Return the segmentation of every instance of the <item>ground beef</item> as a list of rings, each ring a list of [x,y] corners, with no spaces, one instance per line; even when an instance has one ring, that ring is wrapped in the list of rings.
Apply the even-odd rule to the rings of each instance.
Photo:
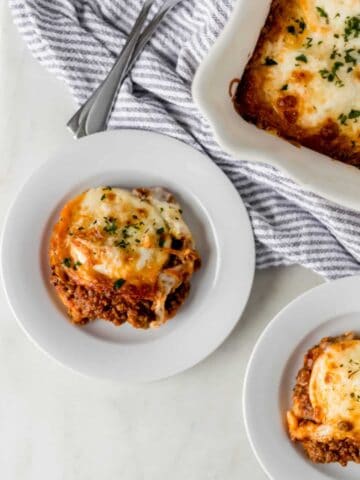
[[[63,270],[61,266],[52,267],[51,281],[60,297],[67,309],[71,319],[75,324],[83,325],[93,320],[98,319],[108,320],[118,326],[128,321],[133,327],[145,329],[149,328],[156,319],[153,307],[153,301],[147,298],[144,292],[131,291],[127,290],[125,294],[110,287],[104,288],[100,291],[94,288],[82,286],[73,281]],[[190,288],[190,282],[183,282],[175,291],[168,296],[165,306],[166,314],[164,321],[170,319],[175,315],[187,296]]]
[[[309,458],[316,463],[326,463],[337,462],[346,467],[348,461],[353,461],[360,464],[360,449],[358,444],[349,439],[341,440],[333,441],[326,443],[307,440],[301,442]]]

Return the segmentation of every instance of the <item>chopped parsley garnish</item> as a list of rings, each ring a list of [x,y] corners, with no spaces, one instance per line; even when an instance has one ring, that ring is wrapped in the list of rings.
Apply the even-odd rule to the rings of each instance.
[[[294,25],[289,25],[287,28],[287,30],[290,34],[295,35],[296,35],[296,30]]]
[[[121,288],[124,285],[125,281],[125,280],[121,278],[117,280],[116,280],[113,285],[113,288],[117,290]]]
[[[356,66],[357,64],[357,60],[353,55],[353,53],[356,51],[354,50],[356,49],[353,48],[345,50],[345,54],[344,59],[346,63],[350,63],[354,65],[352,66]]]
[[[360,117],[360,110],[356,110],[352,109],[349,113],[348,118],[351,119],[356,119]]]
[[[165,242],[165,239],[164,238],[160,238],[159,241],[159,247],[163,247]]]
[[[320,17],[325,18],[327,24],[329,24],[329,17],[326,11],[321,7],[317,6],[316,9],[320,16]]]
[[[291,34],[292,35],[302,34],[304,31],[306,27],[306,24],[303,18],[299,18],[301,19],[293,19],[294,21],[297,25],[297,27],[294,25],[288,25],[287,28],[287,32]]]
[[[264,64],[266,66],[273,66],[279,64],[272,58],[267,56],[265,59]]]
[[[66,257],[66,258],[63,259],[63,265],[68,268],[72,267],[71,266],[71,258]]]
[[[313,45],[313,38],[311,37],[307,37],[306,39],[306,43],[304,45],[306,49],[307,47],[307,49],[312,47]]]
[[[108,186],[105,187],[101,190],[105,191],[109,190],[110,192],[112,189],[112,187]]]
[[[352,108],[348,114],[342,113],[339,115],[338,119],[342,125],[347,125],[347,121],[349,120],[353,120],[357,123],[357,119],[360,118],[360,110],[353,109]]]
[[[330,59],[334,59],[338,56],[339,57],[341,57],[341,54],[340,54],[335,46],[333,46],[333,49],[330,56]]]
[[[129,242],[125,241],[127,240],[122,239],[121,240],[115,243],[115,245],[121,248],[127,248],[129,246]]]
[[[164,233],[164,231],[165,231],[163,227],[161,227],[157,229],[156,232],[156,233],[160,235]]]
[[[122,229],[122,234],[125,239],[130,237],[130,235],[128,231],[129,226],[127,226]]]
[[[104,231],[110,234],[115,234],[117,230],[117,222],[115,218],[111,217],[104,217],[105,222]]]
[[[346,43],[349,39],[354,38],[358,38],[360,35],[360,13],[359,15],[351,17],[347,17],[345,22],[344,37]]]
[[[347,120],[348,116],[346,114],[342,113],[341,113],[338,118],[338,119],[342,125],[346,125]]]
[[[335,62],[332,67],[333,68],[329,71],[328,69],[323,69],[319,71],[320,74],[323,79],[327,79],[330,82],[334,82],[335,79],[335,85],[341,87],[345,85],[338,75],[337,72],[343,65],[344,67],[344,63],[340,62]]]
[[[303,54],[301,54],[295,58],[298,61],[300,61],[304,63],[308,63],[306,62],[308,61],[306,56]]]
[[[85,229],[83,228],[85,227],[81,226],[79,228],[78,226],[78,231],[81,231]]]
[[[78,267],[82,265],[82,263],[78,261],[74,263],[73,268],[75,270],[77,270]]]
[[[288,84],[284,84],[281,88],[281,89],[279,90],[284,91],[288,90]]]
[[[303,18],[299,18],[301,19],[297,19],[294,21],[298,24],[300,31],[299,29],[299,33],[303,33],[306,28],[306,24]]]
[[[103,201],[106,197],[106,195],[104,194],[102,195],[100,200]]]

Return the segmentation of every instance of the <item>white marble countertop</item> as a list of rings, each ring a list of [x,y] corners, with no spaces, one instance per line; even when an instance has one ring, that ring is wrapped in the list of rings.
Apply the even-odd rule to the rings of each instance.
[[[320,277],[300,267],[290,267],[257,272],[251,298],[242,319],[229,339],[211,356],[193,369],[167,380],[147,385],[127,386],[85,378],[59,366],[38,350],[25,336],[16,323],[0,290],[0,477],[5,480],[99,480],[185,480],[262,480],[266,478],[252,453],[245,434],[241,409],[242,382],[247,361],[255,341],[264,327],[279,310],[300,293],[323,281]],[[3,1],[0,9],[0,224],[17,189],[27,175],[63,143],[73,141],[64,126],[74,109],[74,105],[64,86],[39,66],[29,53],[12,23],[7,5]]]

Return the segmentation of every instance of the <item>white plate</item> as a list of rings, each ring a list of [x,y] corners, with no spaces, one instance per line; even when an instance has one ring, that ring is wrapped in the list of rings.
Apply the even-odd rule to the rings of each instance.
[[[228,93],[230,81],[235,78],[240,78],[254,48],[270,7],[271,0],[238,0],[228,24],[198,69],[193,84],[193,97],[199,109],[209,122],[220,146],[228,153],[236,158],[267,163],[284,171],[296,181],[308,189],[342,205],[360,210],[360,170],[329,158],[306,148],[298,148],[283,140],[267,133],[244,121],[235,111]]]
[[[323,480],[327,479],[342,480],[358,480],[360,476],[360,465],[351,463],[345,468],[337,464],[319,465],[309,461],[300,447],[291,442],[286,431],[285,415],[291,404],[291,395],[297,373],[303,364],[303,355],[323,337],[338,335],[348,331],[353,331],[360,334],[360,276],[354,276],[321,285],[299,297],[278,314],[267,327],[260,337],[252,353],[245,376],[243,400],[243,411],[247,433],[254,452],[260,464],[272,480]]]
[[[46,352],[63,364],[87,375],[124,381],[148,381],[163,378],[187,369],[203,359],[219,346],[230,333],[239,319],[247,301],[254,274],[254,240],[246,210],[235,188],[219,168],[209,159],[190,147],[167,137],[151,133],[127,130],[95,135],[79,141],[58,154],[34,173],[21,190],[9,212],[2,239],[2,274],[8,300],[16,317],[28,335]],[[162,186],[174,192],[184,209],[184,216],[194,235],[203,263],[202,269],[193,276],[191,294],[177,316],[159,329],[147,331],[136,330],[128,325],[117,327],[108,322],[96,321],[85,327],[76,327],[69,322],[49,283],[47,252],[50,231],[64,202],[83,189],[100,185],[110,185],[131,188],[137,186]]]

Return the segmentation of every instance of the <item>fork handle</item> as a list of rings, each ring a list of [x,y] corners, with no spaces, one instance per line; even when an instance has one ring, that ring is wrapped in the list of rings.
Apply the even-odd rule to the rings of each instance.
[[[155,0],[146,0],[129,35],[129,36],[123,48],[109,73],[101,83],[94,91],[88,99],[75,113],[67,123],[68,128],[73,132],[76,138],[79,138],[86,135],[85,124],[89,111],[94,104],[101,90],[108,85],[116,78],[115,73],[122,66],[126,65],[126,61],[129,61],[141,33],[141,30],[146,20],[151,7]]]
[[[106,129],[108,119],[110,115],[112,106],[118,92],[128,73],[131,69],[160,23],[171,9],[177,5],[182,0],[167,0],[160,10],[146,28],[139,38],[132,53],[124,64],[117,69],[114,76],[98,93],[94,102],[90,107],[85,123],[85,133],[89,135]]]

